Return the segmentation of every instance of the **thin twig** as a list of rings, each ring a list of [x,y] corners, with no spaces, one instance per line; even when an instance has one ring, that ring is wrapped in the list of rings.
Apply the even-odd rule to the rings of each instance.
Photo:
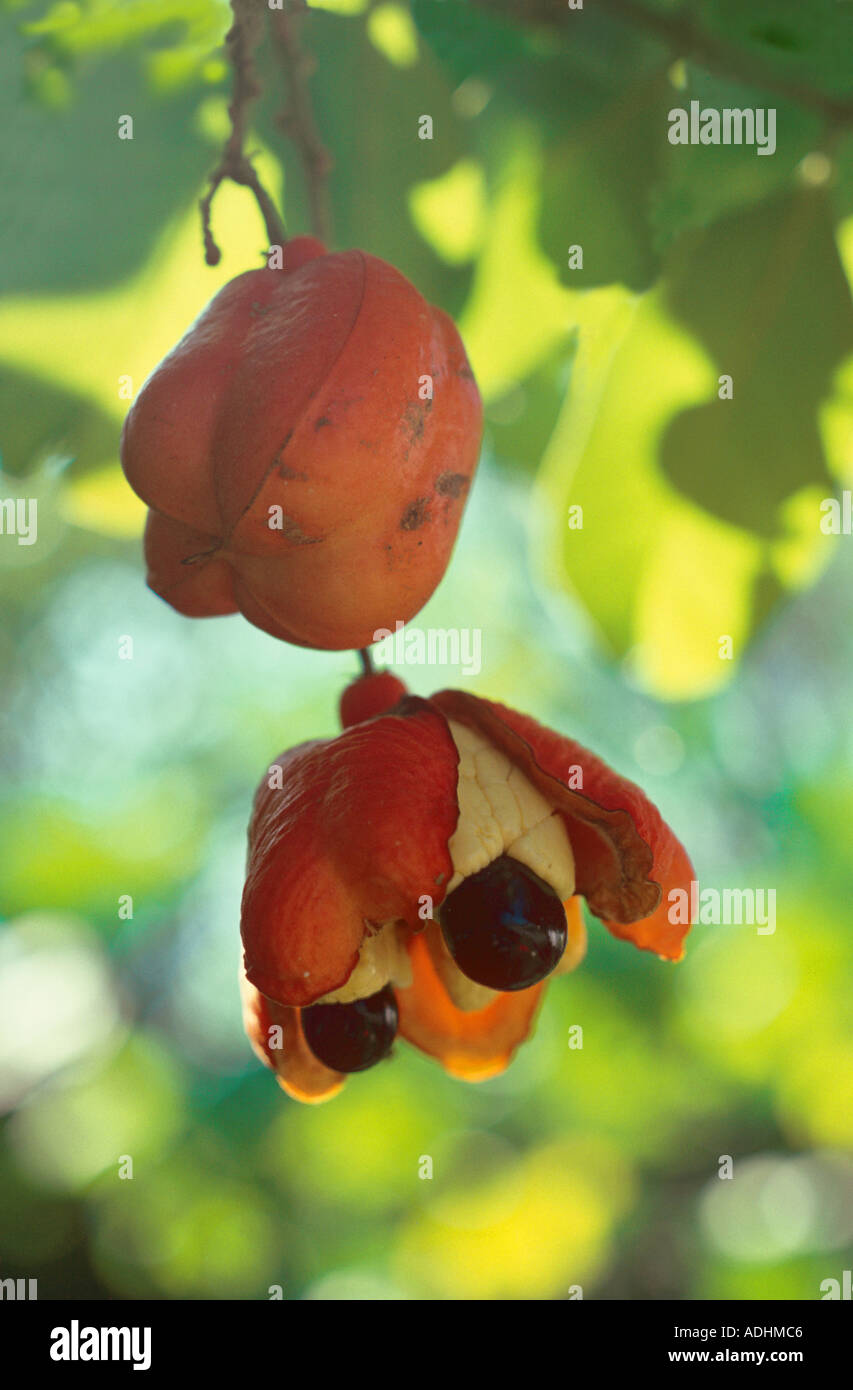
[[[283,245],[287,238],[284,222],[272,199],[263,186],[244,148],[247,133],[249,108],[261,93],[252,55],[262,36],[265,9],[254,0],[231,0],[234,21],[224,41],[234,75],[232,98],[229,108],[231,131],[223,150],[219,164],[210,176],[208,192],[200,201],[206,263],[210,265],[217,265],[222,256],[213,236],[211,225],[211,204],[221,183],[228,179],[251,190],[260,208],[270,245]]]
[[[358,653],[362,666],[364,676],[370,676],[376,673],[372,661],[371,653],[368,648],[359,649]]]
[[[303,169],[309,199],[311,228],[315,236],[328,246],[333,238],[328,176],[334,162],[321,139],[314,115],[308,79],[315,69],[314,59],[301,49],[299,28],[307,8],[303,0],[291,1],[287,9],[270,13],[273,43],[287,81],[288,105],[278,118],[279,125],[298,150]]]

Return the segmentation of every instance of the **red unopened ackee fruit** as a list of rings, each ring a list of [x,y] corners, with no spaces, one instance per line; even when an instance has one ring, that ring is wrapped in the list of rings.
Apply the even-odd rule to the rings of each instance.
[[[339,702],[339,713],[342,727],[346,728],[386,712],[408,693],[404,683],[390,671],[385,670],[362,675],[344,689]]]
[[[144,384],[125,421],[120,455],[130,485],[150,507],[144,542],[150,587],[183,614],[199,617],[241,612],[263,631],[299,645],[330,649],[366,647],[378,629],[393,629],[420,610],[445,572],[477,461],[482,429],[481,400],[458,333],[447,314],[431,306],[392,265],[358,250],[329,254],[312,238],[298,238],[284,247],[284,269],[251,270],[228,283]]]

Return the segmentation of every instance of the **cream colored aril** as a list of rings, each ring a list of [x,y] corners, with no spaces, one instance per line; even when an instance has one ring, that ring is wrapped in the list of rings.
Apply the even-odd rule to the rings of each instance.
[[[412,982],[412,971],[407,951],[403,943],[402,934],[408,930],[404,923],[391,921],[383,925],[380,930],[366,937],[362,943],[357,964],[345,984],[316,1002],[323,1003],[350,1003],[362,998],[366,998],[382,989],[389,982],[398,987],[408,987]]]
[[[447,893],[504,854],[526,865],[557,893],[563,903],[575,893],[575,867],[571,845],[562,818],[512,761],[480,733],[450,719],[449,728],[459,754],[457,792],[460,818],[448,845],[453,869]],[[411,969],[404,943],[405,925],[391,921],[363,941],[357,966],[345,984],[317,1002],[346,1003],[371,995],[390,983],[403,988],[411,983]],[[447,949],[437,922],[426,927],[426,938],[433,963],[454,1004],[469,1012],[486,1007],[499,993],[468,979],[459,969]],[[575,944],[570,941],[566,952],[575,955]]]

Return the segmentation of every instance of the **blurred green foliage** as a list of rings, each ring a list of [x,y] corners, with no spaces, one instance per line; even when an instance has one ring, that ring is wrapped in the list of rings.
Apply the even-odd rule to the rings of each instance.
[[[571,1285],[601,1298],[818,1298],[820,1282],[850,1267],[853,1244],[853,1051],[849,900],[853,541],[821,533],[820,500],[853,483],[853,147],[843,112],[853,51],[853,13],[833,0],[602,0],[577,13],[544,2],[322,0],[306,25],[317,123],[331,152],[335,242],[386,256],[458,319],[486,401],[485,457],[451,570],[418,623],[484,629],[483,673],[428,669],[406,673],[417,694],[460,683],[571,733],[645,786],[690,848],[702,885],[776,887],[776,934],[745,927],[694,927],[685,963],[671,969],[590,927],[589,959],[551,987],[535,1033],[503,1078],[468,1088],[407,1048],[316,1110],[288,1101],[251,1056],[241,1030],[236,980],[245,826],[255,782],[282,747],[335,732],[337,695],[355,659],[282,647],[236,618],[189,623],[143,588],[139,539],[145,515],[117,468],[124,375],[137,387],[223,282],[259,262],[265,229],[247,192],[224,186],[212,208],[221,265],[204,266],[196,205],[228,127],[222,0],[7,0],[1,5],[4,215],[0,228],[0,494],[40,498],[37,547],[0,536],[2,786],[0,790],[0,1276],[38,1277],[40,1297],[267,1298],[270,1285],[307,1299],[566,1298]],[[301,166],[275,119],[285,99],[280,71],[264,50],[250,148],[293,233],[308,230]],[[778,107],[778,151],[668,144],[667,112],[690,104]],[[117,140],[120,115],[134,116],[134,140]],[[434,140],[416,138],[421,114],[433,116]],[[724,1154],[733,1155],[736,1181],[716,1177]],[[718,397],[719,374],[734,376],[733,400]],[[580,1023],[584,1050],[568,1049],[568,1028]],[[133,1157],[132,1183],[116,1178],[123,1156]],[[122,636],[133,635],[133,661],[117,657]],[[417,1177],[423,1154],[435,1161],[432,1181]]]

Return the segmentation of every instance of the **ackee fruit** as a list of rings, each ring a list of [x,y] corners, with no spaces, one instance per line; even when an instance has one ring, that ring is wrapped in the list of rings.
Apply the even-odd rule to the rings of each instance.
[[[144,541],[150,587],[180,612],[194,618],[240,612],[254,624],[279,639],[326,650],[370,646],[375,632],[409,620],[433,593],[448,563],[478,458],[482,429],[481,400],[460,338],[449,316],[428,304],[409,281],[389,263],[358,250],[329,254],[314,238],[302,237],[285,244],[283,269],[262,268],[242,274],[223,287],[183,338],[147,380],[124,421],[121,460],[131,486],[150,508]]]
[[[673,962],[682,958],[688,924],[670,910],[674,890],[687,891],[695,875],[686,851],[643,792],[580,745],[505,707],[459,691],[445,690],[426,700],[408,696],[391,672],[361,676],[341,699],[344,730],[337,738],[312,741],[281,754],[257,792],[249,834],[249,859],[242,906],[244,1020],[253,1048],[291,1096],[314,1103],[336,1094],[350,1072],[365,1069],[388,1054],[395,1034],[439,1061],[450,1074],[473,1082],[502,1072],[531,1030],[549,978],[573,971],[583,959],[587,939],[580,901],[616,936]]]

